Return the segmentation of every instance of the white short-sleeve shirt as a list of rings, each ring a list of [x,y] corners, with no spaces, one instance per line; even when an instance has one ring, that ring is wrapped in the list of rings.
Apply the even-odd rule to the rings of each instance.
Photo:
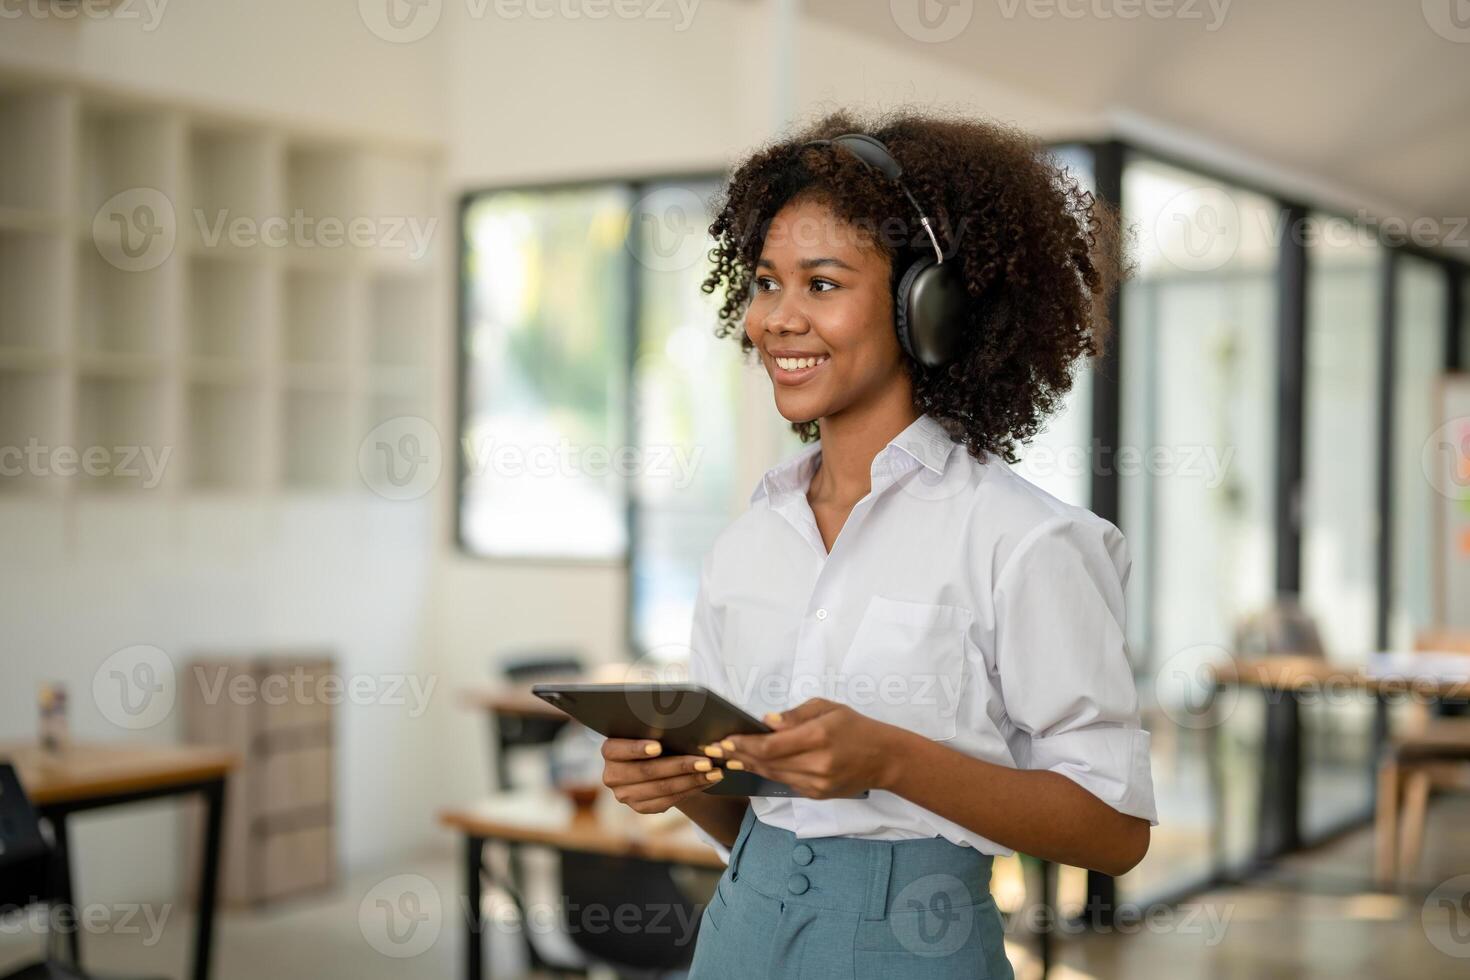
[[[1124,589],[1131,567],[1126,542],[1114,524],[1039,490],[994,456],[978,462],[929,415],[922,415],[874,457],[870,493],[855,505],[828,555],[805,494],[821,454],[816,443],[764,474],[747,511],[722,532],[703,562],[691,641],[690,680],[708,686],[758,717],[821,696],[943,743],[958,752],[1008,767],[1059,771],[1114,808],[1157,824],[1150,765],[1150,735],[1140,727],[1137,693],[1126,650]],[[866,800],[751,799],[756,817],[801,837],[838,835],[890,840],[938,836],[1000,856],[1013,851],[892,793],[874,790]]]

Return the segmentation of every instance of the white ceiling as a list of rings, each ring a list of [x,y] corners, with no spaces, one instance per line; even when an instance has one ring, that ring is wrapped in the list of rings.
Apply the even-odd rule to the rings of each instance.
[[[1308,194],[1308,202],[1368,208],[1378,214],[1449,219],[1470,214],[1470,0],[805,0],[803,7],[812,21],[834,23],[1041,96],[1068,112],[1138,132],[1183,133],[1228,170],[1280,173],[1284,190]],[[951,40],[915,40],[912,10],[923,6],[942,32],[958,32]],[[1179,15],[1122,19],[1120,13],[1151,8]]]

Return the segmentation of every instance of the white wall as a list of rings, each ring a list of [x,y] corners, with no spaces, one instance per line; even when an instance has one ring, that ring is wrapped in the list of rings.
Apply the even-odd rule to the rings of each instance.
[[[71,729],[76,739],[170,741],[180,736],[179,711],[142,731],[112,725],[91,697],[93,677],[111,652],[136,644],[157,645],[179,665],[196,650],[316,646],[333,648],[349,675],[422,674],[435,514],[429,502],[392,505],[364,493],[354,498],[229,499],[142,495],[124,500],[88,494],[42,499],[0,495],[0,534],[5,554],[0,580],[0,739],[35,737],[37,686],[41,681],[63,680],[71,693]],[[443,135],[443,67],[436,38],[417,45],[392,45],[366,30],[353,3],[235,2],[185,3],[175,0],[154,24],[141,3],[117,7],[140,13],[140,19],[35,19],[29,16],[0,20],[0,73],[80,81],[90,88],[259,118],[264,123],[419,142]],[[341,853],[350,869],[380,863],[384,855],[421,846],[435,834],[423,760],[432,754],[431,727],[392,707],[343,705],[338,712]],[[80,901],[158,900],[175,892],[177,823],[163,804],[80,817],[75,839]],[[447,322],[443,316],[428,335],[437,365],[445,361]],[[6,4],[6,14],[31,7]]]

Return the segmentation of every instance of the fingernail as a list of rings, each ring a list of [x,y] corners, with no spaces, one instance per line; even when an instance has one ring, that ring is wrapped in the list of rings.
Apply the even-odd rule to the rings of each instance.
[[[767,712],[764,716],[764,720],[770,723],[776,723],[780,721],[780,713],[774,712]]]
[[[723,758],[723,751],[719,746],[713,745],[708,745],[703,748],[704,754],[717,758]]]
[[[730,760],[726,763],[726,767],[732,770],[744,770],[745,768],[743,762],[736,760]]]
[[[732,740],[728,739],[725,739],[721,741],[720,745],[725,749],[733,751],[736,747]]]
[[[644,751],[646,755],[653,756],[659,754],[661,751],[661,745],[657,742],[647,742],[644,746]]]
[[[712,762],[708,759],[700,759],[695,764],[694,768],[698,771],[709,771],[712,767]]]
[[[719,769],[714,769],[706,774],[706,779],[709,781],[717,781],[723,778],[723,771]]]

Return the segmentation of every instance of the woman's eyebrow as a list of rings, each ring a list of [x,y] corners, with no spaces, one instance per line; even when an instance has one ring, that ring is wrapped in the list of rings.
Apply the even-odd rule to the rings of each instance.
[[[801,259],[798,264],[801,269],[808,270],[824,266],[833,266],[850,271],[857,272],[856,268],[836,257],[814,257]],[[757,267],[774,268],[774,263],[769,259],[762,257],[757,261]]]

